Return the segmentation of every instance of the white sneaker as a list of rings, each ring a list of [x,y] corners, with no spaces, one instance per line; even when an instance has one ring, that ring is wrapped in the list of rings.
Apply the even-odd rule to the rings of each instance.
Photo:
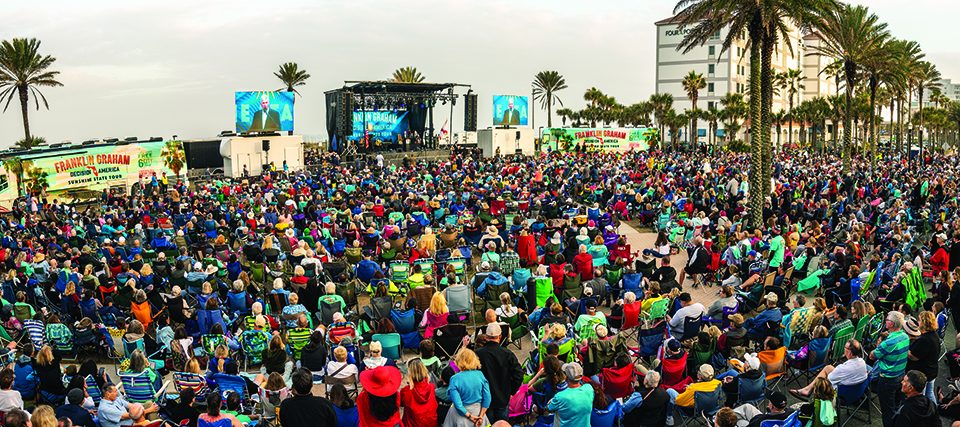
[[[672,415],[668,415],[666,418],[666,425],[669,426],[673,426],[674,424],[674,418]]]

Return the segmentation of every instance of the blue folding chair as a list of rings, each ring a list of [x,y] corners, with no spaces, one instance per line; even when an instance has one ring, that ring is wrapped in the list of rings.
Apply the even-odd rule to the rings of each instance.
[[[216,383],[220,393],[226,401],[226,394],[231,391],[237,393],[241,398],[241,406],[249,405],[250,401],[250,397],[247,391],[246,384],[246,380],[242,377],[238,375],[233,375],[221,373],[212,374],[211,380]]]
[[[623,286],[623,293],[632,292],[637,295],[642,295],[642,273],[625,273],[622,278]]]
[[[139,403],[154,402],[160,404],[164,395],[164,391],[170,382],[164,382],[158,391],[154,389],[154,384],[146,370],[137,374],[120,374],[121,384],[127,401],[131,403]]]
[[[391,310],[390,314],[390,318],[397,332],[401,337],[402,347],[408,349],[417,349],[422,339],[419,330],[415,315],[416,315],[415,309],[412,308],[405,311]]]
[[[836,398],[837,409],[843,408],[846,409],[847,419],[840,424],[841,427],[845,426],[850,420],[854,418],[861,409],[865,407],[867,412],[867,419],[856,418],[862,422],[866,421],[867,425],[872,425],[872,419],[869,392],[869,379],[858,384],[850,385],[838,385],[837,390],[837,400]]]
[[[792,368],[796,375],[791,375],[789,383],[797,380],[803,376],[808,380],[819,373],[821,369],[825,366],[831,349],[832,338],[828,337],[812,339],[808,344],[807,368],[803,369]]]
[[[721,388],[718,386],[713,392],[697,391],[694,394],[694,406],[691,414],[690,409],[678,406],[676,408],[678,413],[682,419],[681,427],[685,426],[692,421],[706,419],[714,416],[721,408]]]
[[[666,338],[666,322],[662,321],[648,329],[641,329],[638,336],[639,350],[639,355],[642,357],[649,357],[656,356],[660,348],[663,344]]]
[[[765,420],[760,423],[760,427],[799,427],[803,425],[799,419],[800,411],[795,411],[783,420]]]
[[[86,388],[87,393],[91,398],[94,402],[94,405],[98,407],[100,402],[102,398],[102,393],[95,379],[92,375],[87,375],[84,380]]]
[[[385,334],[374,334],[371,339],[374,341],[380,342],[382,346],[382,355],[389,359],[397,361],[401,359],[402,351],[402,340],[400,334],[396,333],[389,333]]]
[[[760,407],[759,403],[765,399],[766,383],[765,375],[761,375],[758,379],[748,379],[741,376],[739,377],[737,382],[738,394],[738,401],[735,407],[743,404],[750,403],[756,407]]]
[[[606,409],[593,409],[590,423],[591,427],[615,427],[619,425],[620,419],[623,415],[622,406],[619,400],[613,400]]]

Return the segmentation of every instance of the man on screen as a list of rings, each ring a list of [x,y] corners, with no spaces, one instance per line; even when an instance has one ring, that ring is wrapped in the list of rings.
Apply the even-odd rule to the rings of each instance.
[[[269,97],[267,94],[263,94],[260,99],[261,110],[257,111],[254,115],[252,122],[248,130],[249,132],[266,131],[276,131],[280,130],[280,117],[279,112],[270,109]]]
[[[516,125],[520,125],[520,114],[518,110],[514,108],[514,98],[508,98],[508,109],[504,111],[500,124],[505,126]]]

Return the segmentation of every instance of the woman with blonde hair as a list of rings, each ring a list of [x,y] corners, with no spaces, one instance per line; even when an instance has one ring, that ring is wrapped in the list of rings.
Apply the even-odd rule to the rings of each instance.
[[[61,366],[60,359],[54,355],[52,348],[48,345],[44,345],[39,351],[33,366],[39,380],[39,390],[44,399],[49,402],[62,402],[65,398],[67,390],[65,388],[62,377],[63,373]]]
[[[937,401],[934,391],[934,383],[938,375],[938,363],[942,348],[942,343],[938,333],[938,325],[935,314],[931,311],[922,311],[918,316],[920,337],[910,340],[906,370],[916,370],[921,372],[927,377],[927,385],[922,393],[936,405]]]
[[[497,308],[496,313],[498,317],[503,318],[510,318],[524,312],[523,310],[513,305],[513,301],[509,293],[504,292],[500,294],[499,298],[501,306]]]
[[[424,335],[425,338],[432,338],[435,330],[447,324],[448,322],[449,311],[446,300],[442,292],[435,292],[431,299],[429,307],[425,312],[422,320],[420,326],[426,328]]]
[[[47,405],[41,405],[36,407],[30,417],[30,425],[33,427],[58,427],[58,422],[53,408]]]
[[[407,362],[408,385],[400,389],[401,406],[403,410],[402,423],[403,427],[437,427],[437,403],[435,395],[435,385],[430,382],[430,376],[427,369],[418,357]]]
[[[185,366],[184,371],[189,373],[198,374],[202,374],[202,373],[199,361],[194,357],[192,357],[186,362]]]
[[[490,385],[480,369],[481,365],[477,356],[471,349],[463,348],[457,354],[454,361],[459,372],[452,376],[447,391],[453,404],[449,410],[443,424],[444,427],[467,427],[484,426],[489,424],[486,414],[491,402]]]
[[[343,346],[338,346],[333,349],[334,360],[327,362],[326,371],[332,378],[339,379],[346,379],[357,375],[359,371],[356,365],[348,362],[348,354],[347,349]],[[356,390],[356,385],[351,383],[348,387],[349,390]]]

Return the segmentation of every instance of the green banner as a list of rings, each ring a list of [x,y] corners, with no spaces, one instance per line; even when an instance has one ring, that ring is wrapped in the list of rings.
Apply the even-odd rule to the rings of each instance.
[[[114,186],[123,185],[128,191],[133,184],[156,175],[158,181],[164,173],[172,180],[187,168],[184,152],[180,141],[158,142],[160,141],[92,147],[78,147],[72,150],[50,151],[26,154],[20,157],[22,166],[22,186],[27,192],[43,189],[50,193],[76,189],[99,191]]]
[[[585,151],[589,152],[604,151],[643,151],[648,150],[650,146],[649,142],[656,138],[657,130],[653,128],[544,128],[541,135],[541,147],[545,150],[575,151],[579,145]]]

